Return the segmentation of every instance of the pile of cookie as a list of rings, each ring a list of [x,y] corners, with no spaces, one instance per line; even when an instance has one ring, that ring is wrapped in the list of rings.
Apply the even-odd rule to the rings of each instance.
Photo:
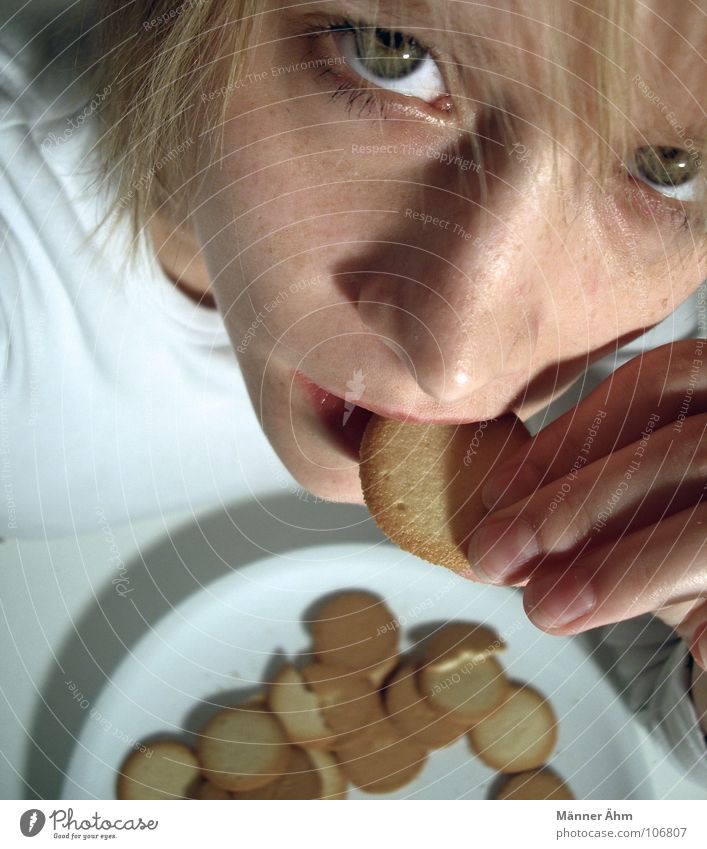
[[[557,742],[557,720],[549,703],[533,688],[507,679],[498,657],[507,646],[488,626],[455,621],[437,630],[424,647],[424,653],[415,660],[399,654],[399,624],[383,600],[368,592],[351,590],[324,601],[312,622],[312,658],[306,666],[282,665],[265,693],[237,706],[219,710],[199,732],[195,749],[178,740],[159,740],[132,753],[121,767],[116,790],[119,799],[345,799],[349,784],[376,795],[401,789],[420,773],[430,753],[466,735],[472,753],[497,772],[508,776],[493,796],[499,799],[573,799],[571,791],[546,764]]]

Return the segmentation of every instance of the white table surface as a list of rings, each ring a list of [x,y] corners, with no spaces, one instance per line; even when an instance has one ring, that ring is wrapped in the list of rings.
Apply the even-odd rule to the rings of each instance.
[[[93,533],[45,541],[20,541],[8,538],[0,544],[0,572],[3,578],[0,599],[0,689],[0,797],[7,799],[30,798],[56,798],[72,744],[71,717],[66,714],[66,685],[62,685],[64,673],[61,667],[62,654],[81,629],[84,615],[109,591],[116,574],[116,552],[125,564],[203,519],[188,512]],[[684,778],[675,766],[639,726],[648,771],[653,787],[653,798],[705,799],[705,789]],[[304,511],[316,511],[317,505],[301,505]],[[281,491],[275,498],[287,498]]]

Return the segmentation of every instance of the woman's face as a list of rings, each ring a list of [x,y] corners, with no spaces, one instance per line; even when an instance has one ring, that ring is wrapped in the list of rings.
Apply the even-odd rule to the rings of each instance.
[[[202,93],[202,99],[229,98],[223,151],[205,171],[195,223],[215,294],[265,432],[286,466],[305,488],[327,499],[361,501],[356,450],[369,411],[409,421],[472,422],[511,411],[526,419],[572,383],[590,362],[666,317],[704,278],[702,241],[686,212],[695,207],[702,182],[697,135],[705,111],[704,30],[694,4],[637,4],[630,25],[637,58],[622,70],[611,65],[628,95],[629,111],[624,117],[631,148],[645,151],[628,159],[600,137],[590,108],[572,116],[573,98],[591,103],[595,55],[591,41],[594,19],[568,2],[557,44],[572,45],[570,68],[559,73],[571,85],[568,108],[547,81],[548,64],[540,55],[547,28],[520,15],[526,4],[490,0],[483,6],[435,0],[433,17],[413,3],[345,1],[314,3],[279,2],[261,17],[249,68],[229,89]],[[446,97],[449,63],[458,63],[464,91]],[[510,144],[505,136],[499,109],[505,110],[516,135]],[[471,125],[459,126],[462,97],[471,111]],[[600,179],[597,164],[608,157],[613,173]],[[647,145],[662,146],[659,157],[645,153]],[[533,3],[535,19],[545,6]]]

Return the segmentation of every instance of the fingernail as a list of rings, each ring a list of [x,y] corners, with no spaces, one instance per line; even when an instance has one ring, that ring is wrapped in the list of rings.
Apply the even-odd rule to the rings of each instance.
[[[482,488],[481,497],[484,506],[488,509],[505,506],[532,492],[540,484],[541,476],[535,468],[525,461],[522,465],[515,464],[499,466],[491,475]]]
[[[693,636],[691,647],[691,651],[696,661],[703,670],[707,671],[707,621],[697,628]]]
[[[490,583],[500,583],[508,578],[539,553],[539,545],[534,531],[526,521],[516,516],[506,519],[493,520],[482,526],[472,537],[469,543],[468,556],[471,567],[479,580]]]
[[[531,582],[526,588],[524,594],[524,605],[528,615],[539,627],[549,629],[565,626],[583,617],[596,607],[596,596],[590,582],[578,571],[569,571],[561,575],[545,575]]]

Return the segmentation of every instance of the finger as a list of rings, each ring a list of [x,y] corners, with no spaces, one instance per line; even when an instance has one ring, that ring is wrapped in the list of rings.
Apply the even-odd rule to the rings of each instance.
[[[543,558],[549,555],[569,554],[653,523],[689,507],[703,498],[707,463],[707,413],[687,419],[681,432],[676,434],[672,426],[646,432],[644,438],[558,481],[546,485],[521,502],[491,514],[483,519],[470,540],[468,553],[471,568],[480,580],[495,583],[520,583],[542,564]]]
[[[695,661],[703,670],[707,671],[707,599],[697,599],[692,601],[675,604],[657,610],[657,616],[667,624],[674,628],[690,649]]]
[[[671,421],[680,428],[686,417],[707,412],[707,347],[704,339],[689,339],[659,347],[624,364],[576,406],[543,429],[530,442],[497,468],[484,487],[481,497],[488,508],[499,509],[523,498],[545,483],[555,480],[637,440],[648,424],[662,426]]]
[[[690,647],[691,653],[700,667],[707,672],[707,601],[695,612],[701,617],[699,624],[694,628],[689,631],[690,636],[683,637]]]
[[[707,504],[702,502],[659,523],[632,533],[577,558],[573,562],[553,565],[532,577],[524,590],[524,606],[530,619],[541,629],[558,635],[575,634],[598,626],[621,621],[671,605],[707,598],[707,540],[705,533],[707,518]]]

